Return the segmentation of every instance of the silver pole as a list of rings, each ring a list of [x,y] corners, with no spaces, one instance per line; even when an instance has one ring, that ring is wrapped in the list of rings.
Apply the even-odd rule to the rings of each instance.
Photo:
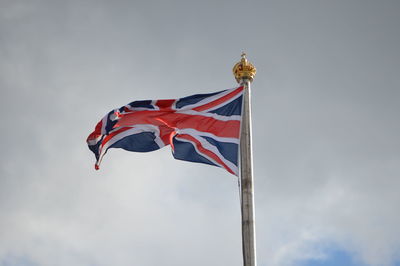
[[[256,69],[247,59],[245,53],[242,53],[241,59],[233,68],[233,73],[237,82],[244,88],[242,112],[242,117],[240,141],[240,188],[241,204],[242,226],[242,242],[244,266],[257,266],[256,257],[255,221],[254,200],[254,192],[252,164],[252,152],[251,129],[251,89],[250,84],[253,80],[256,73]]]
[[[250,81],[247,79],[242,79],[241,84],[244,88],[243,108],[240,143],[240,179],[241,201],[242,227],[242,242],[244,266],[257,266],[256,257],[255,221],[254,198],[254,189],[252,165],[252,151],[251,128],[251,92]]]

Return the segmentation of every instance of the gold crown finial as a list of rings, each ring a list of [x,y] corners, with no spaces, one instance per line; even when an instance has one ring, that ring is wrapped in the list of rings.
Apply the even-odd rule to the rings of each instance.
[[[240,83],[244,80],[248,80],[252,82],[256,73],[256,68],[247,60],[245,51],[243,52],[241,56],[241,61],[236,64],[233,68],[233,73],[237,82]]]

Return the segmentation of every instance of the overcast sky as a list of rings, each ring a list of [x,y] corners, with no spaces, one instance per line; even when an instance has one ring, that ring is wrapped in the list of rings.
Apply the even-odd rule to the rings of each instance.
[[[0,266],[159,266],[242,265],[239,195],[236,178],[220,168],[174,160],[169,147],[150,153],[132,153],[118,149],[110,150],[104,158],[100,172],[93,169],[94,157],[84,142],[97,122],[109,111],[134,100],[176,98],[198,93],[207,93],[237,86],[231,70],[244,50],[257,68],[257,75],[252,85],[254,163],[258,266],[360,265],[383,266],[400,265],[400,15],[400,0],[343,0],[187,1],[112,1],[76,0],[62,1],[0,0],[0,109],[1,113],[0,198]]]

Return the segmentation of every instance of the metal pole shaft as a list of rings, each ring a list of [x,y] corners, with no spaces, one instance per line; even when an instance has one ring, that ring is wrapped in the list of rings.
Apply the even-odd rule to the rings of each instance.
[[[242,225],[242,242],[244,266],[256,266],[256,252],[255,229],[254,193],[252,162],[252,150],[251,131],[251,127],[250,84],[249,80],[245,79],[241,83],[244,88],[243,110],[242,119],[240,143],[240,159],[241,203]]]

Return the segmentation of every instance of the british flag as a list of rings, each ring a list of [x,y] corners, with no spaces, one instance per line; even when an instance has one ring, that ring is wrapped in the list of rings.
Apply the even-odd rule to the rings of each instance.
[[[90,150],[95,154],[96,160],[95,168],[98,169],[103,157],[109,148],[121,148],[129,151],[140,152],[147,152],[156,150],[168,145],[171,146],[174,158],[181,160],[209,164],[224,168],[233,175],[238,175],[238,153],[243,94],[243,87],[239,87],[208,94],[199,94],[172,100],[153,100],[135,101],[108,113],[96,126],[94,131],[88,136],[87,141]]]

